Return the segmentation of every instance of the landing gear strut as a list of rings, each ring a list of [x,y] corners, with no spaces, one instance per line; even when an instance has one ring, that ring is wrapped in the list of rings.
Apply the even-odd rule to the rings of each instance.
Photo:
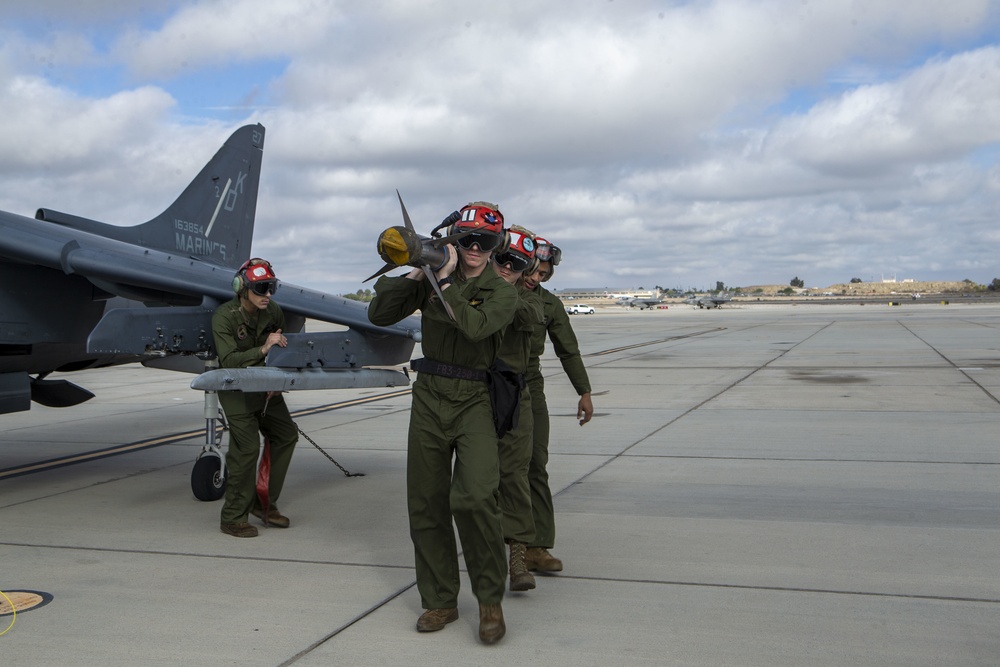
[[[205,443],[192,469],[191,480],[192,492],[197,499],[204,501],[214,501],[223,497],[226,486],[225,459],[221,448],[222,432],[217,432],[217,420],[221,420],[225,431],[225,419],[220,415],[217,392],[205,391],[204,414],[206,420]],[[206,370],[211,370],[218,367],[217,359],[206,360]]]

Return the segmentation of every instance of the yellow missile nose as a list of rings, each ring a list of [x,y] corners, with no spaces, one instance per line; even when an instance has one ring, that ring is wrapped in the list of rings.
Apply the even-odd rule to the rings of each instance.
[[[377,249],[379,254],[386,262],[401,266],[408,265],[411,261],[406,240],[400,232],[399,228],[394,227],[384,230],[377,241]]]

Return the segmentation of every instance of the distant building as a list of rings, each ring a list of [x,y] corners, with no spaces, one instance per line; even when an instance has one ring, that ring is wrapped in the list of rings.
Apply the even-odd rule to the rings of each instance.
[[[896,274],[889,278],[885,277],[883,273],[881,282],[885,284],[908,283],[913,283],[918,281],[912,278],[907,279],[897,280]]]

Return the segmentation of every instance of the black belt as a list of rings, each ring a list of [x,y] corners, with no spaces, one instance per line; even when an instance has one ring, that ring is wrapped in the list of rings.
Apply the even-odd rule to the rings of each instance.
[[[419,373],[426,373],[451,378],[486,382],[489,374],[487,370],[471,369],[426,358],[413,359],[410,364],[411,368]]]

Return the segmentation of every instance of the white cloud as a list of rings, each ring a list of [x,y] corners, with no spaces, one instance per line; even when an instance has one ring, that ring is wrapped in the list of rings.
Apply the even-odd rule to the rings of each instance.
[[[235,62],[249,62],[299,53],[321,40],[344,18],[336,3],[322,0],[220,0],[213,2],[192,3],[183,7],[158,30],[133,29],[122,35],[115,49],[136,77],[169,77],[210,67],[223,67]]]
[[[989,47],[957,55],[944,61],[934,60],[897,82],[864,86],[837,99],[818,105],[803,118],[786,121],[776,130],[773,142],[799,161],[821,171],[841,173],[878,171],[894,165],[912,165],[915,161],[949,159],[962,155],[975,147],[1000,141],[1000,48]]]
[[[254,249],[272,258],[288,281],[353,292],[380,264],[373,247],[379,230],[399,222],[397,187],[419,228],[426,229],[472,198],[498,201],[510,220],[545,234],[568,251],[554,285],[607,285],[612,280],[695,285],[783,282],[799,274],[809,283],[842,281],[860,273],[977,270],[985,283],[1000,273],[987,244],[1000,198],[997,160],[1000,91],[997,2],[988,0],[839,2],[759,0],[502,3],[403,0],[376,2],[222,0],[160,4],[104,1],[94,5],[101,20],[81,16],[75,5],[44,0],[1,7],[0,102],[6,108],[0,208],[21,211],[43,205],[117,222],[148,218],[169,203],[238,124],[260,121],[268,128]],[[202,107],[233,107],[233,95],[271,105],[222,122],[183,105],[189,87],[230,74],[244,79],[223,95],[205,86]],[[103,74],[113,93],[79,84]],[[47,38],[37,28],[39,20],[60,38]],[[264,64],[284,66],[278,79]],[[123,69],[133,78],[115,86]]]

